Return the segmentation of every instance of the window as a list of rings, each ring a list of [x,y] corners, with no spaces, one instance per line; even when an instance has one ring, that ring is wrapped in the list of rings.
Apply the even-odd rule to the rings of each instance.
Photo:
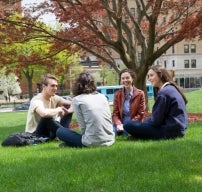
[[[184,60],[184,68],[189,68],[189,60]]]
[[[172,53],[175,53],[175,48],[176,47],[172,46]]]
[[[113,94],[114,93],[114,89],[107,89],[106,92],[108,94]]]
[[[138,52],[138,62],[142,61],[141,60],[141,52]]]
[[[191,53],[196,53],[196,45],[195,44],[191,44]]]
[[[184,83],[185,85],[184,78],[180,78],[180,87],[184,87],[183,88],[185,87]]]
[[[196,59],[192,59],[191,62],[191,68],[196,68]]]
[[[164,68],[168,67],[167,66],[167,63],[165,59],[164,64]]]
[[[175,60],[172,60],[172,67],[175,67]]]
[[[130,11],[130,12],[134,17],[135,15],[135,8],[131,8]]]
[[[190,45],[186,44],[184,46],[184,53],[189,53],[189,46]]]
[[[183,88],[189,88],[190,86],[190,81],[189,77],[186,77],[185,80],[185,87]]]
[[[128,15],[126,15],[125,18],[125,23],[129,23],[130,19]]]

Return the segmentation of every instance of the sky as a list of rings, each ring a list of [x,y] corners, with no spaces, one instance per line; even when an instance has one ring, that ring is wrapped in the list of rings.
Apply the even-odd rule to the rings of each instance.
[[[52,24],[54,25],[56,20],[54,14],[49,13],[51,14],[46,14],[42,16],[42,20],[46,23],[48,24]],[[36,5],[42,2],[44,2],[44,0],[22,0],[22,7],[27,7]]]

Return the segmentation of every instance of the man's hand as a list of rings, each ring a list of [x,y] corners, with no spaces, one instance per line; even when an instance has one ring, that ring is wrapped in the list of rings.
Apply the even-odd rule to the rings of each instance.
[[[64,114],[62,115],[73,113],[73,109],[72,105],[67,109],[66,107],[62,107]]]

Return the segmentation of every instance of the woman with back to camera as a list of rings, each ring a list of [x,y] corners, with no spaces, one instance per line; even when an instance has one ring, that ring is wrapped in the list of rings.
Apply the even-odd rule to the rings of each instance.
[[[143,91],[139,89],[137,89],[134,85],[135,75],[133,71],[129,69],[123,69],[119,74],[119,80],[123,86],[123,88],[116,92],[114,96],[113,107],[113,112],[112,116],[114,131],[116,135],[127,135],[127,132],[124,130],[123,125],[127,120],[131,120],[142,121],[144,116],[145,108],[145,96]]]
[[[127,121],[125,125],[124,124],[124,129],[135,138],[140,139],[152,139],[156,140],[163,139],[169,139],[179,137],[184,137],[186,129],[188,125],[188,116],[186,111],[186,107],[187,101],[183,93],[172,79],[170,75],[166,69],[159,65],[155,65],[151,66],[148,72],[148,77],[153,86],[157,91],[155,97],[155,102],[153,107],[151,116],[147,117],[142,123],[135,121]]]
[[[73,107],[76,117],[78,123],[81,131],[81,134],[67,128],[62,128],[62,127],[57,130],[57,137],[64,142],[60,146],[82,147],[99,146],[108,146],[112,145],[115,141],[115,137],[112,124],[111,115],[109,104],[107,98],[102,94],[96,91],[96,86],[93,78],[91,74],[87,72],[82,72],[78,77],[74,85],[73,89],[73,93],[74,97],[72,101]]]

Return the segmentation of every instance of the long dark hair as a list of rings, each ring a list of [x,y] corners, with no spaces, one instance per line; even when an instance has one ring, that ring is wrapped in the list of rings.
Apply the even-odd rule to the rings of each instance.
[[[89,94],[94,92],[95,90],[96,92],[96,87],[94,79],[92,75],[88,72],[84,72],[80,73],[74,84],[73,89],[72,91],[74,96],[76,96],[84,93]]]
[[[46,85],[47,87],[48,83],[48,79],[52,79],[58,82],[58,79],[53,75],[48,73],[45,75],[44,76],[41,81],[42,86],[43,85]]]
[[[184,94],[178,86],[173,80],[171,76],[167,70],[160,65],[154,65],[149,68],[150,69],[157,73],[158,76],[161,80],[163,84],[167,82],[168,82],[176,88],[177,90],[182,96],[185,102],[186,105],[188,102]],[[159,88],[154,88],[154,96],[155,98],[159,90]]]

